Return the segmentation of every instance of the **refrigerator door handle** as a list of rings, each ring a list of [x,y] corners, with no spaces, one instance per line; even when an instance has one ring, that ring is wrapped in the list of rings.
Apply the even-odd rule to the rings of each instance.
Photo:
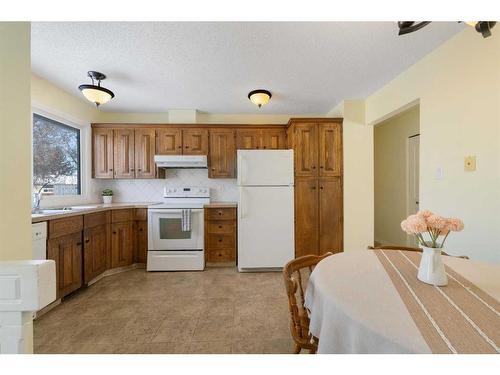
[[[242,219],[244,218],[244,203],[243,205],[244,199],[243,190],[241,190],[240,193],[240,204],[238,208],[239,214],[239,218]]]
[[[244,185],[244,169],[245,159],[243,155],[240,155],[239,160],[238,158],[239,163],[238,168],[238,174],[240,178],[239,181],[239,186]]]

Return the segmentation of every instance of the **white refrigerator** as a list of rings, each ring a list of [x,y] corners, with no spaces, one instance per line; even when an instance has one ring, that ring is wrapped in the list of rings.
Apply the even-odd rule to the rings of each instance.
[[[239,191],[238,214],[238,271],[281,268],[294,257],[294,171],[293,150],[237,150],[237,180]]]

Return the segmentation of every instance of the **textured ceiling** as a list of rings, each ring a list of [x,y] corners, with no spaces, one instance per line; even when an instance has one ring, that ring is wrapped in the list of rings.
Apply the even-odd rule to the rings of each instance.
[[[76,96],[83,98],[77,88],[79,84],[88,83],[87,70],[97,70],[109,75],[102,85],[115,92],[116,97],[100,109],[105,111],[148,112],[164,112],[170,109],[195,109],[211,113],[255,113],[260,111],[247,99],[247,92],[257,88],[266,88],[274,94],[271,102],[260,110],[264,113],[283,114],[324,114],[343,99],[352,99],[365,97],[395,77],[464,27],[456,22],[434,23],[415,33],[398,37],[396,22],[273,23],[269,22],[216,23],[128,22],[33,22],[32,27],[32,68],[35,73]]]

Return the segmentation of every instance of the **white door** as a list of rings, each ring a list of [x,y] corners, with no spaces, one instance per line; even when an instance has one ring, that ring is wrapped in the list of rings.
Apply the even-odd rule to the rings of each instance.
[[[293,150],[237,150],[237,182],[239,186],[280,186],[293,185],[294,167],[293,154]]]
[[[415,135],[408,139],[408,191],[407,214],[410,215],[415,213],[419,211],[419,135]],[[407,240],[409,245],[413,246],[417,244],[413,236],[408,236]]]
[[[277,268],[282,267],[289,261],[294,258],[294,198],[293,187],[279,186],[275,187],[240,187],[240,196],[238,210],[238,269],[265,268]]]

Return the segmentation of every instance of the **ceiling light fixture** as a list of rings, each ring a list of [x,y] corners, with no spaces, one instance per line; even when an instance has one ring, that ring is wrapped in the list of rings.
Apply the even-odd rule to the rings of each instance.
[[[86,99],[98,106],[106,103],[114,97],[114,93],[110,90],[101,86],[101,81],[106,79],[106,75],[102,73],[94,71],[88,71],[88,76],[92,79],[92,84],[83,84],[78,87],[82,92]],[[95,81],[97,81],[97,85],[95,85]]]
[[[263,89],[252,90],[248,95],[248,98],[252,103],[256,105],[260,108],[264,105],[267,104],[272,96],[271,92],[267,90]]]
[[[398,26],[399,30],[398,35],[402,35],[406,34],[411,33],[420,29],[432,22],[430,21],[422,21],[418,22],[414,21],[398,21]],[[475,30],[481,34],[485,38],[491,36],[491,29],[495,26],[496,22],[494,21],[467,21],[465,23],[475,28]]]

